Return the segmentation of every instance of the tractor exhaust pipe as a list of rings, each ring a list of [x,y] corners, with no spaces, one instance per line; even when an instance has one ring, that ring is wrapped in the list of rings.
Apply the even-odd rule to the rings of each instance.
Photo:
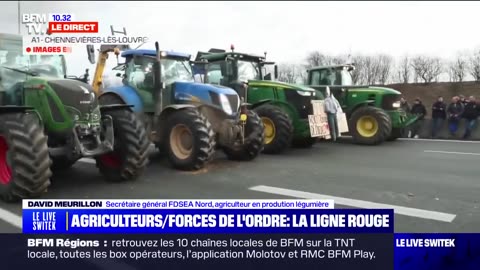
[[[158,120],[163,108],[163,104],[162,95],[164,88],[164,83],[161,78],[162,78],[161,69],[161,55],[158,42],[155,43],[156,55],[156,61],[154,65],[153,72],[154,70],[155,92],[155,109],[154,126],[156,126]]]

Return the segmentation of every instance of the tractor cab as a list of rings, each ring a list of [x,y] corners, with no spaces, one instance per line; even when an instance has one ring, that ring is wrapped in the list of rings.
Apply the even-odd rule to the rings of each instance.
[[[347,64],[345,65],[325,66],[313,68],[308,71],[308,76],[307,81],[309,86],[314,86],[318,90],[325,96],[326,86],[328,86],[331,92],[338,100],[340,104],[344,107],[347,102],[349,88],[355,87],[353,82],[352,73],[355,69],[355,65]]]
[[[267,62],[265,56],[261,56],[252,54],[240,53],[234,52],[232,47],[232,51],[228,52],[218,49],[210,49],[209,52],[198,52],[195,60],[197,68],[194,67],[194,73],[198,74],[202,72],[204,82],[232,87],[237,90],[240,96],[245,97],[246,94],[244,85],[251,81],[272,81],[272,74],[267,71],[267,66],[274,65],[274,79],[278,78],[278,69],[274,62]],[[203,62],[204,65],[201,69],[199,63]]]
[[[22,37],[17,35],[7,34],[0,34],[0,90],[2,96],[1,101],[2,105],[23,105],[23,83],[33,77],[42,77],[54,79],[63,79],[67,77],[66,72],[66,62],[63,55],[23,55]]]
[[[125,58],[125,62],[114,68],[116,70],[123,71],[124,73],[117,73],[117,77],[123,77],[123,85],[135,88],[143,101],[144,110],[152,113],[155,109],[155,77],[156,69],[155,64],[157,61],[155,50],[127,50],[120,55]],[[183,82],[190,83],[194,83],[191,66],[189,62],[190,55],[176,52],[161,51],[160,54],[160,81],[164,83],[166,91],[162,91],[162,99],[168,101],[172,100],[172,89],[175,83],[179,83]]]

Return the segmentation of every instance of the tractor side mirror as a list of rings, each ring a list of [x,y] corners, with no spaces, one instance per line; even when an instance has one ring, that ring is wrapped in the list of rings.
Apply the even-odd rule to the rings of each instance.
[[[95,64],[96,60],[95,62],[95,52],[94,45],[87,45],[87,53],[88,59],[91,64]]]
[[[278,79],[278,66],[276,65],[274,65],[274,78],[275,80]]]

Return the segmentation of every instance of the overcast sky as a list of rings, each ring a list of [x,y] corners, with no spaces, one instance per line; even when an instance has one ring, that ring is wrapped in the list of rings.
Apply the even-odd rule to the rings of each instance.
[[[129,1],[109,2],[72,2],[68,1],[40,2],[21,1],[21,13],[69,13],[74,15],[76,20],[85,21],[94,20],[99,22],[101,32],[105,35],[109,34],[111,25],[120,27],[125,26],[129,35],[146,35],[153,40],[158,40],[162,49],[182,51],[195,55],[198,50],[207,50],[212,47],[229,49],[230,44],[235,44],[236,50],[262,54],[266,50],[268,59],[279,62],[298,62],[303,60],[309,51],[317,50],[332,54],[361,53],[365,54],[382,52],[394,56],[426,54],[452,58],[458,51],[472,50],[480,45],[479,24],[480,2],[302,2],[298,1],[286,2],[152,2]],[[0,23],[3,32],[18,33],[17,2],[1,2]],[[73,54],[69,56],[69,73],[80,75],[85,67],[93,68],[87,60],[84,46],[74,48]],[[143,47],[153,48],[153,42]],[[25,32],[25,26],[20,27]]]

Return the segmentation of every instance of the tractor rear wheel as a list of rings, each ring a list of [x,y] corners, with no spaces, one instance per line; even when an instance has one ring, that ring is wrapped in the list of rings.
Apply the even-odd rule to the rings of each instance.
[[[247,161],[252,160],[258,156],[263,149],[264,145],[264,126],[259,116],[253,111],[249,111],[247,115],[247,120],[245,126],[245,143],[237,147],[231,148],[225,148],[224,151],[227,156],[230,160]]]
[[[215,149],[215,139],[214,132],[209,121],[195,108],[187,108],[176,111],[168,117],[165,132],[164,141],[168,155],[168,159],[174,168],[188,171],[201,169],[210,161],[213,156]]]
[[[37,198],[47,191],[52,173],[50,169],[51,164],[46,137],[37,115],[36,114],[14,113],[7,113],[0,115],[0,196],[4,201],[11,202],[15,202],[22,199]]]
[[[369,106],[366,106],[356,109],[352,115],[349,120],[349,128],[351,131],[354,142],[358,144],[369,145],[376,145],[381,143],[385,141],[390,135],[392,131],[392,125],[390,117],[381,109],[375,107]]]
[[[289,148],[292,142],[293,132],[293,125],[291,120],[287,113],[277,107],[270,105],[259,106],[255,111],[261,119],[263,123],[265,136],[264,143],[264,148],[263,152],[266,154],[278,154],[284,151]]]
[[[130,180],[135,180],[140,177],[148,163],[149,145],[150,144],[144,127],[141,121],[136,117],[135,113],[127,109],[119,109],[117,110],[108,111],[102,114],[112,117],[114,127],[114,151],[95,157],[97,166],[101,174],[109,181],[114,182],[118,182]]]

